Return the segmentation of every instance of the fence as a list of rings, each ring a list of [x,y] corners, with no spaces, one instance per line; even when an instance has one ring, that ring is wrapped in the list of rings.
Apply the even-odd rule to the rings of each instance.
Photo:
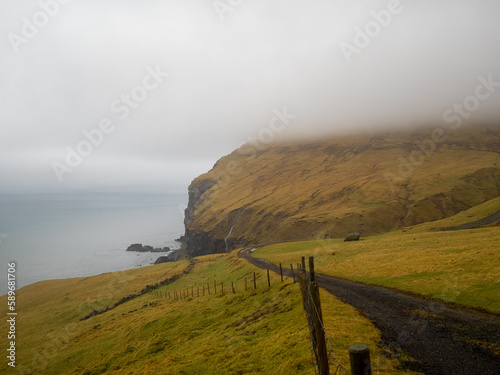
[[[330,375],[329,367],[332,363],[336,369],[333,375],[340,374],[347,375],[345,370],[338,360],[333,350],[330,338],[326,332],[323,322],[318,283],[315,282],[314,258],[309,256],[309,274],[306,270],[305,257],[302,257],[302,264],[297,264],[295,269],[290,263],[290,269],[294,284],[298,281],[303,301],[303,307],[306,315],[310,333],[312,348],[311,348],[313,363],[319,375]],[[180,274],[171,277],[153,285],[148,285],[140,291],[125,297],[116,302],[113,306],[104,308],[98,311],[94,310],[79,320],[86,320],[93,316],[106,312],[127,301],[149,292],[160,298],[169,298],[177,301],[189,298],[200,297],[207,295],[218,294],[218,284],[220,293],[225,295],[224,282],[218,283],[214,280],[205,284],[170,291],[155,290],[172,283],[192,270],[195,262],[191,261],[185,270]],[[369,349],[366,345],[359,344],[349,347],[351,370],[351,375],[371,375],[371,369]],[[253,289],[257,290],[257,275],[255,271],[249,280],[253,282]],[[235,281],[230,281],[230,292],[236,294]],[[244,290],[247,291],[249,287],[248,281],[249,277],[245,276],[244,280]],[[267,268],[267,287],[271,287],[269,268]],[[280,262],[279,267],[280,278],[283,283],[283,268]]]

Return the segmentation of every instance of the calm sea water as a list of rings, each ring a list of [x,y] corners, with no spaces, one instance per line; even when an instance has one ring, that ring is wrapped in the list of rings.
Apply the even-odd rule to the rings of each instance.
[[[7,275],[7,262],[16,261],[17,288],[42,280],[86,276],[150,265],[163,253],[145,253],[127,252],[126,248],[132,243],[140,243],[162,248],[167,246],[175,250],[180,245],[174,240],[184,233],[183,220],[183,212],[187,203],[188,195],[128,193],[71,193],[73,194],[7,195],[0,195],[0,266],[3,270],[0,275]],[[0,295],[7,293],[6,276],[4,282],[0,282]]]

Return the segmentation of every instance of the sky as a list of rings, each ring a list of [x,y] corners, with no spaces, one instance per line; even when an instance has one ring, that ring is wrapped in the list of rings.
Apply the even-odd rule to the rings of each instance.
[[[184,192],[192,179],[209,170],[218,159],[248,141],[263,144],[287,138],[319,137],[346,131],[421,125],[449,126],[458,120],[473,123],[500,122],[500,2],[496,0],[393,0],[387,1],[311,0],[194,0],[188,1],[148,0],[2,0],[0,6],[0,192],[52,192],[80,190],[151,189],[166,192]]]

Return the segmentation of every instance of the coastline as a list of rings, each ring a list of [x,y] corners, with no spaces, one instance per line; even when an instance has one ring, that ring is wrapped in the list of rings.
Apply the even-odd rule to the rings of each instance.
[[[154,264],[158,257],[165,254],[126,252],[127,247],[132,243],[139,242],[155,245],[155,247],[168,247],[174,250],[179,248],[180,244],[174,240],[184,233],[183,211],[188,195],[171,194],[111,193],[76,193],[74,194],[38,194],[0,195],[0,229],[5,234],[0,240],[0,263],[16,262],[19,288],[44,280],[62,279],[78,277],[94,276],[104,273],[127,270]],[[6,285],[1,285],[0,295],[7,293]]]

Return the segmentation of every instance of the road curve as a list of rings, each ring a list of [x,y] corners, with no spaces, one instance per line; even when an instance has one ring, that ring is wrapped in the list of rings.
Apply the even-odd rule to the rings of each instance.
[[[500,357],[485,349],[492,346],[500,350],[500,315],[457,309],[437,300],[430,301],[405,293],[382,287],[363,284],[333,277],[316,274],[316,280],[320,286],[340,299],[356,308],[365,316],[370,319],[381,332],[383,341],[380,346],[397,355],[400,351],[409,354],[415,361],[400,361],[405,368],[431,375],[500,375]],[[247,260],[257,267],[279,273],[279,267],[263,259],[253,257],[251,253],[256,249],[245,249],[239,252],[238,256]],[[292,277],[291,269],[282,269],[285,276]]]

